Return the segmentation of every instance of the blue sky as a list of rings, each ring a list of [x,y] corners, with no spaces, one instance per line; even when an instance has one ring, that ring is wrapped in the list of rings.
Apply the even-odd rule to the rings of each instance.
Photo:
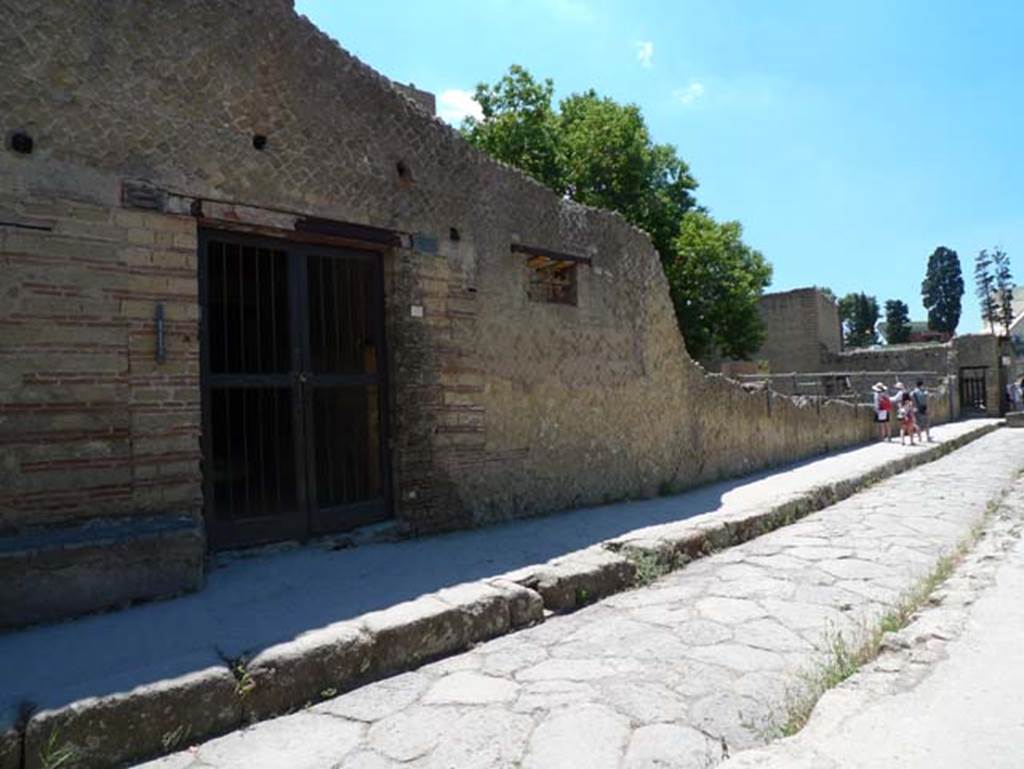
[[[720,219],[740,219],[748,242],[766,255],[776,269],[771,291],[816,284],[830,286],[838,295],[857,290],[909,302],[913,319],[924,318],[919,292],[927,257],[938,244],[959,252],[968,288],[960,332],[981,328],[971,277],[973,256],[980,248],[1000,245],[1010,253],[1016,275],[1024,283],[1024,62],[1018,50],[1024,34],[1024,2],[813,2],[705,0],[611,2],[600,0],[464,0],[341,2],[334,0],[296,0],[297,9],[367,63],[391,78],[437,93],[440,113],[456,124],[476,83],[496,80],[514,62],[555,81],[556,97],[588,88],[641,106],[656,141],[675,144],[699,181],[698,199]]]

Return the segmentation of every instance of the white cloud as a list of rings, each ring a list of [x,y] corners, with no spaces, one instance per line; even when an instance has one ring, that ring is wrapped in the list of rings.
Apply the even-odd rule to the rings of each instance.
[[[684,105],[689,106],[693,104],[705,94],[705,87],[701,82],[694,81],[684,88],[675,90],[672,95]]]
[[[654,51],[654,45],[652,41],[640,41],[636,43],[637,59],[641,66],[647,68],[652,67],[652,59]]]
[[[473,92],[459,89],[447,89],[439,94],[437,101],[438,105],[438,115],[449,124],[458,124],[466,117],[471,116],[477,119],[482,119],[483,115],[480,106],[473,98]]]

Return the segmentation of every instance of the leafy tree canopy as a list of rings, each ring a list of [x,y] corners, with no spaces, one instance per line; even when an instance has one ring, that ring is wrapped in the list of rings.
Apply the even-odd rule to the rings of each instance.
[[[896,298],[885,302],[886,343],[891,344],[907,343],[910,339],[911,329],[909,318],[909,308],[907,304]]]
[[[593,90],[570,95],[553,108],[553,81],[538,82],[521,66],[513,66],[495,85],[478,84],[475,97],[481,107],[483,119],[468,118],[460,129],[467,140],[501,160],[520,168],[557,192],[580,202],[620,212],[627,220],[649,233],[670,281],[677,316],[691,357],[700,358],[715,350],[734,357],[748,357],[760,346],[762,333],[756,301],[770,279],[771,269],[761,254],[743,244],[738,222],[716,223],[706,211],[698,210],[693,193],[698,184],[673,145],[653,143],[639,107],[601,97]],[[735,282],[729,291],[726,275]]]
[[[929,257],[925,279],[922,284],[922,302],[928,313],[928,325],[931,330],[955,333],[961,314],[964,285],[959,258],[955,251],[940,245]]]
[[[592,90],[563,98],[557,111],[553,108],[553,83],[549,78],[539,83],[522,67],[515,64],[495,85],[478,84],[474,99],[481,105],[482,120],[467,118],[461,129],[466,139],[503,161],[514,165],[558,192],[582,203],[618,211],[632,223],[646,230],[662,256],[670,250],[683,213],[694,208],[697,183],[672,145],[653,143],[639,107],[600,97]]]
[[[864,293],[850,293],[841,298],[838,303],[840,318],[843,326],[844,342],[847,347],[867,347],[878,343],[876,327],[879,317],[879,310],[877,299]]]
[[[695,358],[703,358],[715,351],[727,357],[744,358],[760,347],[763,341],[763,328],[758,311],[758,298],[771,279],[772,269],[761,253],[742,243],[742,226],[736,221],[720,223],[703,211],[690,211],[683,216],[672,260],[665,266],[679,324],[685,335],[688,349]]]
[[[492,85],[478,84],[474,96],[481,108],[483,119],[467,118],[461,130],[470,141],[496,158],[519,168],[546,185],[560,192],[564,190],[563,166],[558,119],[552,107],[553,81],[549,78],[539,84],[526,69],[514,64],[499,81]]]

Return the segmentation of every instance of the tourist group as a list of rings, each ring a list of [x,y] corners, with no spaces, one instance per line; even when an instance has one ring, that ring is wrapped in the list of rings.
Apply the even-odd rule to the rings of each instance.
[[[931,442],[928,413],[928,393],[922,380],[918,380],[915,388],[908,392],[903,382],[896,382],[891,391],[882,381],[872,386],[875,418],[879,431],[879,438],[888,441],[892,439],[892,426],[894,419],[899,423],[901,445],[905,444],[908,436],[911,444],[926,439]]]

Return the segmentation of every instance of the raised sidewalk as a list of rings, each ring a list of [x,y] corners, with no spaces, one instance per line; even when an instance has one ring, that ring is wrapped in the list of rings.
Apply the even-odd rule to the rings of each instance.
[[[308,548],[223,560],[204,591],[179,599],[0,636],[0,702],[9,729],[0,735],[0,768],[40,765],[38,756],[48,743],[76,749],[75,767],[105,767],[163,752],[342,692],[544,619],[546,612],[569,610],[632,586],[651,560],[677,564],[745,541],[842,499],[868,484],[940,456],[995,428],[996,420],[976,420],[934,428],[937,443],[920,448],[878,443],[744,479],[707,486],[678,496],[572,511],[559,515],[441,537],[338,551]]]
[[[639,589],[620,593],[576,612],[479,645],[466,652],[208,742],[147,765],[147,769],[517,769],[709,769],[743,748],[762,744],[790,718],[819,680],[883,628],[909,595],[922,587],[947,555],[970,543],[978,526],[1002,516],[1012,495],[1020,496],[1024,466],[1024,432],[1001,429],[944,458],[882,482],[795,523],[703,559]],[[798,766],[818,769],[813,761]]]

